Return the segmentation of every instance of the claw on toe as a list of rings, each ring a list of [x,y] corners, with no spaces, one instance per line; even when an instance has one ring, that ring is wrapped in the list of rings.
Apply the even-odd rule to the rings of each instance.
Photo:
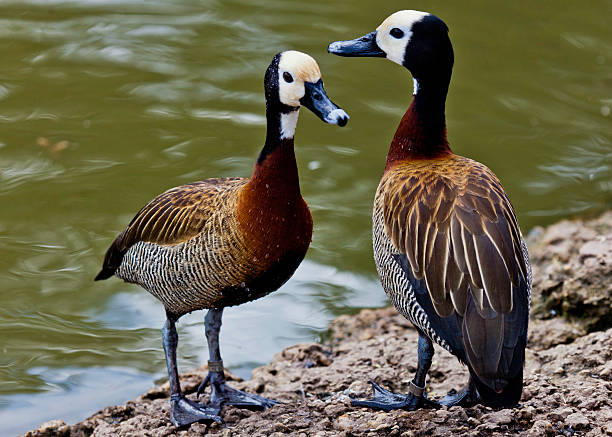
[[[196,394],[198,399],[204,392],[206,388],[210,381],[210,374],[207,374],[204,380],[199,384]]]
[[[184,397],[180,397],[175,399],[171,399],[170,419],[173,425],[177,427],[181,427],[189,425],[196,422],[203,421],[215,422],[219,424],[223,423],[223,419],[219,416],[220,408],[206,406],[190,400]]]

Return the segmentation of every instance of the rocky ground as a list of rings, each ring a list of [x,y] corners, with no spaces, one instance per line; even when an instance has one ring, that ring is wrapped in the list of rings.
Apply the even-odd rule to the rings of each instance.
[[[274,435],[323,436],[520,435],[533,436],[612,435],[612,211],[596,219],[587,221],[564,221],[546,228],[535,229],[530,235],[529,243],[534,269],[533,309],[528,348],[526,354],[525,387],[521,403],[514,409],[494,410],[481,406],[432,410],[380,412],[350,407],[350,396],[369,397],[371,389],[366,381],[372,380],[395,391],[406,392],[416,366],[417,332],[392,309],[364,310],[356,316],[341,316],[331,324],[329,340],[324,344],[297,344],[279,352],[270,364],[255,369],[249,382],[228,375],[231,386],[280,400],[282,404],[263,412],[223,408],[224,424],[194,424],[187,429],[175,429],[168,420],[168,384],[161,385],[125,405],[108,407],[74,426],[57,420],[46,423],[25,436],[79,436],[83,435],[154,436],[270,436]],[[439,398],[452,388],[459,388],[467,380],[467,371],[449,354],[437,347],[429,378],[429,398]],[[192,396],[207,370],[202,368],[182,376],[182,388]]]

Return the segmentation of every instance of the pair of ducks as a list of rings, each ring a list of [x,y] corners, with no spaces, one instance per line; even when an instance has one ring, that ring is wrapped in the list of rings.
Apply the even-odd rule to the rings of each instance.
[[[382,179],[376,193],[373,214],[373,239],[375,260],[383,288],[398,311],[411,321],[419,332],[417,371],[407,394],[395,394],[373,383],[374,395],[371,400],[352,400],[353,405],[389,410],[399,408],[413,410],[426,405],[461,405],[479,402],[496,407],[514,406],[521,397],[524,350],[526,345],[531,275],[527,252],[512,205],[495,174],[484,165],[452,153],[446,140],[445,104],[454,58],[446,24],[430,13],[406,10],[393,13],[373,32],[353,40],[330,43],[328,52],[342,56],[387,58],[409,69],[415,81],[415,95],[392,140]],[[277,289],[292,276],[308,250],[312,233],[312,216],[300,193],[293,139],[300,106],[308,108],[327,123],[344,126],[350,117],[330,100],[324,89],[318,65],[312,57],[294,50],[277,54],[265,73],[267,136],[250,178],[210,179],[170,189],[143,207],[109,248],[97,280],[115,276],[145,288],[165,305],[167,320],[162,331],[171,391],[170,419],[176,427],[203,420],[220,421],[219,411],[224,404],[252,408],[268,408],[277,402],[227,386],[218,344],[223,308],[254,300]],[[210,384],[210,401],[206,405],[190,400],[181,391],[176,361],[178,337],[175,324],[183,314],[206,308],[205,327],[210,357],[207,376],[198,389],[198,395]],[[426,399],[425,380],[433,357],[435,341],[467,365],[471,376],[466,387],[436,402]]]

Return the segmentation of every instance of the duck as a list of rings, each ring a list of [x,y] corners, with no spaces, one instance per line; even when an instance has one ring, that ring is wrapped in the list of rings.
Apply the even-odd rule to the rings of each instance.
[[[454,55],[447,24],[432,13],[404,9],[390,15],[374,31],[356,39],[331,42],[328,53],[348,57],[383,57],[408,69],[414,81],[413,98],[392,139],[381,180],[376,191],[373,209],[373,244],[375,263],[383,288],[395,308],[412,323],[418,332],[417,369],[406,393],[394,393],[371,381],[374,393],[372,399],[352,399],[352,405],[384,410],[480,404],[498,408],[515,406],[521,398],[530,305],[532,277],[527,248],[513,206],[498,177],[482,163],[453,153],[447,139],[445,107],[454,61]],[[426,379],[434,354],[434,342],[459,359],[469,369],[469,381],[460,391],[453,390],[436,402],[427,398]]]
[[[312,237],[313,221],[308,207],[301,194],[294,147],[294,136],[300,107],[306,107],[326,123],[345,126],[349,119],[348,114],[331,101],[326,93],[318,64],[309,54],[290,50],[276,54],[266,71],[264,80],[267,128],[265,142],[255,163],[251,177],[213,178],[172,188],[157,196],[143,207],[111,244],[105,255],[102,268],[94,280],[102,280],[114,276],[126,282],[139,285],[161,301],[166,311],[166,320],[162,330],[162,340],[168,370],[170,391],[170,420],[174,426],[185,426],[198,421],[220,421],[221,406],[228,405],[253,409],[264,409],[275,405],[277,401],[231,388],[226,382],[219,344],[219,334],[224,308],[255,300],[275,291],[291,277],[305,256]],[[188,399],[181,390],[176,357],[178,338],[176,324],[181,315],[208,308],[205,318],[205,333],[209,350],[208,373],[198,388],[198,398],[210,383],[211,390],[209,403],[205,404]]]

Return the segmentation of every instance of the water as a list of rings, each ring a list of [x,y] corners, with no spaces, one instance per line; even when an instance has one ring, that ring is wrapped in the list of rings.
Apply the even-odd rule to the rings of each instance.
[[[115,279],[93,283],[107,246],[143,204],[169,187],[209,177],[249,175],[264,138],[263,73],[275,53],[286,48],[307,51],[319,61],[329,95],[352,115],[346,128],[325,125],[303,110],[297,129],[296,148],[303,193],[313,212],[316,230],[310,251],[294,278],[280,290],[264,299],[227,310],[221,335],[224,362],[243,378],[283,347],[297,342],[317,340],[333,316],[387,304],[373,266],[370,237],[370,208],[389,142],[413,91],[409,73],[381,59],[344,59],[325,54],[328,41],[355,37],[374,29],[389,13],[407,6],[401,1],[376,2],[220,1],[56,0],[0,1],[0,247],[0,331],[0,429],[9,436],[55,417],[74,422],[107,405],[132,399],[166,374],[159,332],[164,319],[162,308],[148,293]],[[427,2],[414,0],[409,7],[434,11],[449,24],[457,58],[448,103],[449,140],[455,152],[486,162],[500,177],[515,204],[524,233],[535,226],[578,214],[592,214],[612,206],[612,34],[609,23],[612,1],[591,1],[587,9],[577,3],[537,2]],[[179,367],[184,370],[200,365],[207,358],[202,325],[202,312],[180,319]]]

